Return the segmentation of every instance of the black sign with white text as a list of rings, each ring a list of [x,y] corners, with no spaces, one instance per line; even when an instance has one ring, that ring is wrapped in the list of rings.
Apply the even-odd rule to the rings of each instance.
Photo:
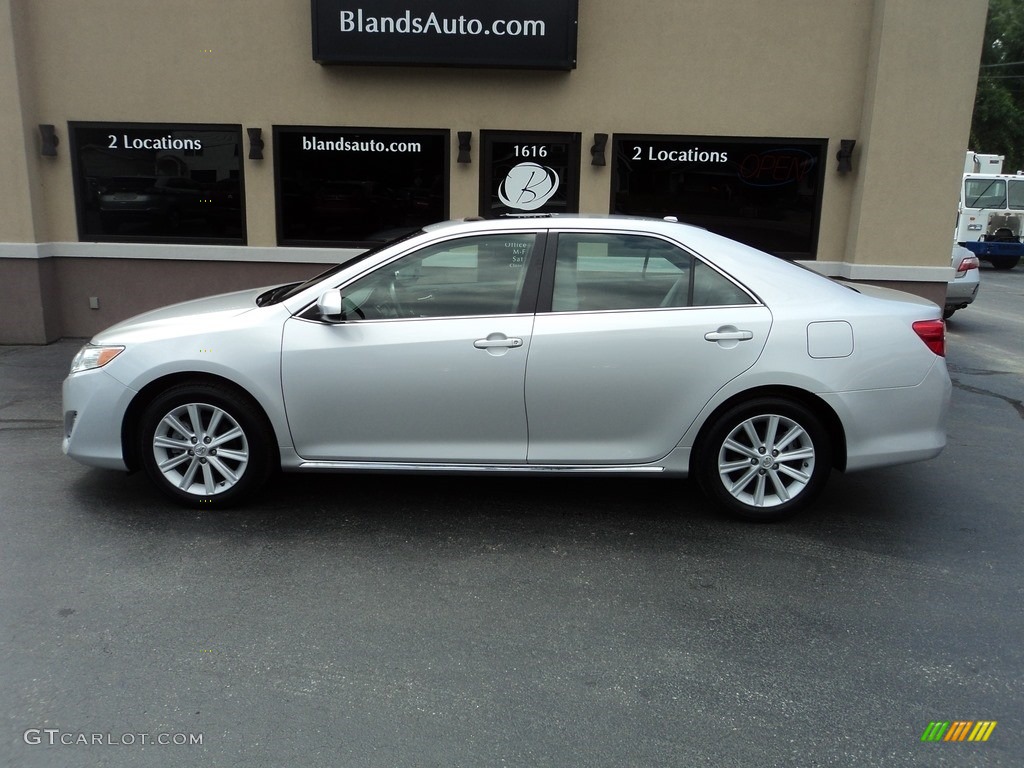
[[[578,213],[580,162],[580,133],[503,132],[481,131],[481,182],[480,215],[490,218],[511,214]]]
[[[312,0],[313,59],[322,64],[419,65],[570,70],[576,67],[578,0],[495,0],[486,4],[469,0]]]
[[[804,259],[815,259],[824,183],[824,166],[827,143],[825,139],[639,135],[617,134],[613,137],[615,160],[612,182],[611,212],[662,217],[670,215],[782,257]]]
[[[82,241],[109,242],[199,243],[246,244],[245,203],[242,162],[242,134],[240,125],[71,122],[69,127],[79,235]]]
[[[450,133],[446,130],[403,130],[380,128],[274,126],[274,146],[277,185],[278,239],[280,245],[354,245],[385,241],[447,217],[448,179]]]

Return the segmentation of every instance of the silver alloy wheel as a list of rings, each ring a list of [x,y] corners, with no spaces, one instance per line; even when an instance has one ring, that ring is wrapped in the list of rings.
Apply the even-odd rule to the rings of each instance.
[[[152,449],[157,469],[169,484],[183,492],[198,496],[210,496],[222,493],[234,487],[242,477],[249,462],[250,454],[248,440],[237,420],[224,410],[208,403],[186,403],[175,407],[161,418],[153,434]]]
[[[807,431],[793,419],[775,414],[759,414],[739,423],[728,435],[721,445],[718,457],[718,472],[725,489],[733,498],[744,504],[760,508],[774,507],[790,501],[800,494],[812,479],[816,455],[815,447]]]

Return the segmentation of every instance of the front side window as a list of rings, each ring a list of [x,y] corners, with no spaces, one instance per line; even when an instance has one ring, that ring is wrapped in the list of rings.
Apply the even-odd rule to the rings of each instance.
[[[552,311],[594,311],[739,305],[752,303],[750,297],[737,286],[689,253],[669,243],[653,237],[630,235],[564,234],[559,236],[552,299]]]
[[[383,319],[448,317],[511,314],[519,311],[528,268],[535,249],[536,234],[515,233],[510,235],[493,235],[465,238],[432,245],[389,264],[342,288],[346,315],[351,319],[377,320]]]

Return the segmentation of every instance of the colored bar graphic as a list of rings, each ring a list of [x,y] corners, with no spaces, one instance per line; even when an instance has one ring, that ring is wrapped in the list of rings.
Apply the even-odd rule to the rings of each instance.
[[[988,740],[997,724],[997,721],[931,721],[919,739],[923,742],[958,742],[969,741],[980,742]]]
[[[979,721],[968,738],[969,741],[987,741],[998,721]]]
[[[954,721],[950,729],[943,740],[946,741],[963,741],[966,737],[968,730],[974,723],[970,721]]]

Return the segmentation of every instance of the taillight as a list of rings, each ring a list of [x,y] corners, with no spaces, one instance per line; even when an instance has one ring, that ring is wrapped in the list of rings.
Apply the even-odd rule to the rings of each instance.
[[[957,273],[965,274],[972,269],[979,269],[980,263],[977,256],[970,256],[962,259],[957,269]]]
[[[937,355],[945,357],[945,345],[944,341],[945,331],[945,325],[944,321],[940,319],[928,320],[917,321],[912,324],[913,330],[931,351]]]

